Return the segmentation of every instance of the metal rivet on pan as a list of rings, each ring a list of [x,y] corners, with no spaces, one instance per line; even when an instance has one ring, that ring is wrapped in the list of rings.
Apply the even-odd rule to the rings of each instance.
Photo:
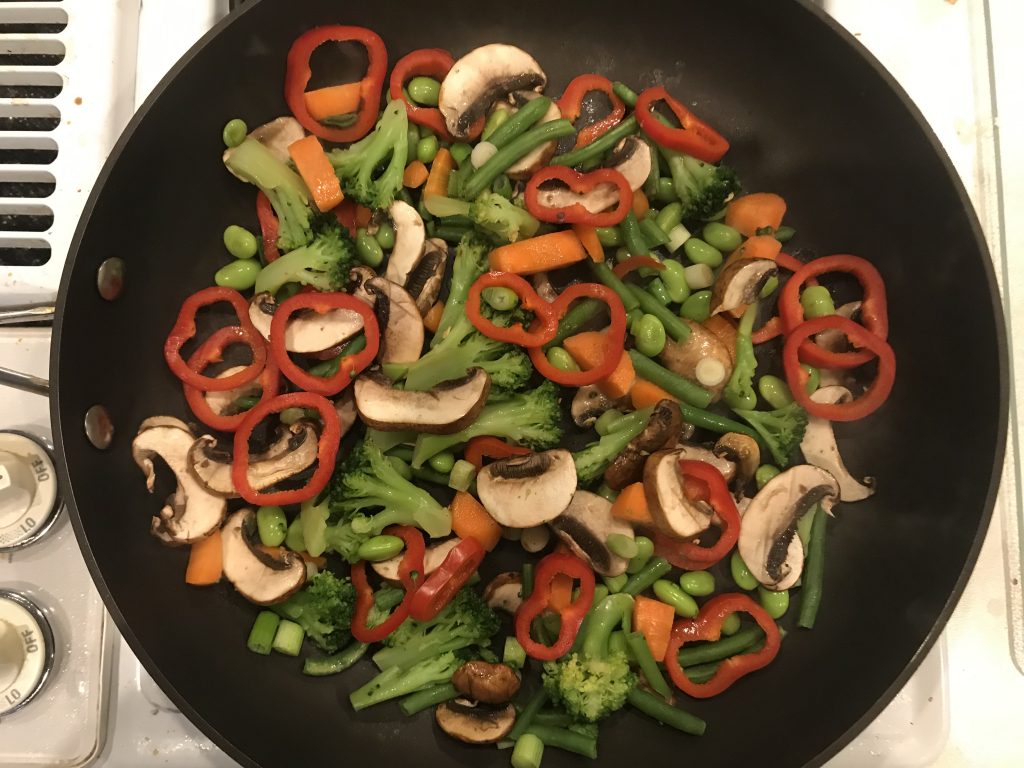
[[[84,421],[85,433],[91,444],[98,449],[103,450],[107,449],[113,441],[114,428],[107,409],[101,405],[94,405],[87,410]]]
[[[118,298],[122,292],[124,284],[124,273],[125,265],[123,260],[118,257],[112,257],[105,260],[100,266],[97,273],[97,285],[100,295],[109,302]]]

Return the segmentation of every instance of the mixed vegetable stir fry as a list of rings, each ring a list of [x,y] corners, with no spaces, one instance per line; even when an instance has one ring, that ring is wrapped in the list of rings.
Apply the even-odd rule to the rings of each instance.
[[[465,742],[509,747],[515,768],[536,768],[546,747],[597,757],[599,721],[628,705],[674,729],[700,736],[707,726],[684,702],[718,695],[777,657],[785,634],[777,623],[797,600],[797,627],[811,629],[821,604],[827,528],[836,503],[863,500],[874,489],[845,470],[831,423],[867,417],[887,400],[895,375],[882,278],[869,262],[852,254],[814,258],[782,250],[793,237],[782,196],[767,191],[742,194],[736,173],[721,162],[729,142],[660,85],[638,93],[597,73],[577,76],[556,100],[545,93],[548,78],[532,55],[511,45],[484,45],[458,59],[441,49],[414,50],[397,61],[386,84],[388,56],[381,38],[369,29],[329,25],[302,34],[288,54],[284,93],[291,114],[251,131],[237,118],[224,127],[226,170],[253,187],[259,234],[229,225],[223,243],[235,260],[216,272],[214,285],[186,298],[163,351],[200,428],[168,415],[145,420],[132,447],[152,491],[156,457],[175,473],[178,488],[153,521],[152,532],[165,543],[191,547],[185,582],[202,587],[225,579],[260,610],[247,641],[254,653],[301,655],[308,676],[336,675],[368,653],[380,673],[349,697],[356,710],[397,698],[407,716],[432,707],[440,729]],[[323,43],[364,46],[369,64],[362,80],[309,90],[311,56]],[[482,580],[489,552],[522,549],[522,568]],[[231,305],[232,323],[200,335],[196,315],[214,303]],[[860,284],[860,299],[835,307],[844,285],[817,282],[838,273]]]

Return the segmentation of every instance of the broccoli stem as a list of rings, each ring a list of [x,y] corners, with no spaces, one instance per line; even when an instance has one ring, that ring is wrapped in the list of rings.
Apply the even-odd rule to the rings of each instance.
[[[449,652],[422,662],[409,668],[395,666],[383,671],[363,686],[350,694],[350,702],[356,711],[433,686],[449,682],[452,675],[461,664],[454,653]]]
[[[752,409],[756,407],[757,398],[753,388],[753,379],[757,366],[751,335],[755,318],[757,314],[758,302],[754,301],[746,310],[737,328],[735,347],[736,362],[730,379],[723,390],[723,399],[732,409]]]

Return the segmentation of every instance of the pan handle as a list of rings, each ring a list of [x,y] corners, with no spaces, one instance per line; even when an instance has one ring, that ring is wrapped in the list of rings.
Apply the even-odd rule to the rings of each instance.
[[[8,386],[28,392],[44,396],[49,396],[50,388],[49,381],[42,378],[5,368],[0,368],[0,386]]]
[[[17,325],[32,323],[52,323],[56,309],[52,302],[16,308],[0,309],[0,326]]]

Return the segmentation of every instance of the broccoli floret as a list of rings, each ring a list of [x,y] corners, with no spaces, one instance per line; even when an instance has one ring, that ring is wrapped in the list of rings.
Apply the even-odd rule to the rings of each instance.
[[[535,450],[544,450],[558,444],[562,436],[561,415],[558,389],[552,382],[546,381],[537,388],[503,399],[499,402],[485,406],[474,423],[457,433],[445,435],[421,434],[417,439],[413,454],[412,467],[417,468],[434,455],[478,436],[495,436]]]
[[[324,222],[312,243],[288,252],[262,269],[257,278],[255,285],[256,292],[276,293],[285,283],[293,282],[311,286],[322,291],[336,291],[343,290],[348,280],[349,271],[355,259],[354,245],[349,235],[333,216]]]
[[[375,654],[372,659],[382,671],[395,666],[407,668],[427,659],[449,651],[456,651],[473,646],[490,646],[491,637],[500,629],[500,618],[472,588],[464,588],[453,599],[432,621],[420,622],[409,619],[384,640],[386,647]]]
[[[468,654],[448,652],[427,659],[407,668],[392,666],[380,673],[364,685],[350,694],[350,702],[356,711],[436,685],[448,682],[454,673],[468,658]]]
[[[332,514],[338,516],[339,521],[326,529],[327,548],[337,552],[351,562],[358,560],[356,552],[360,544],[393,524],[419,526],[433,538],[447,536],[451,531],[451,514],[427,492],[405,479],[371,439],[364,439],[353,450],[344,462],[336,469],[330,485],[329,503]],[[383,508],[374,515],[361,514],[368,508]]]
[[[488,258],[490,246],[483,238],[473,232],[463,237],[457,246],[452,266],[452,277],[449,292],[440,321],[431,342],[431,347],[437,346],[447,335],[456,322],[465,317],[465,306],[469,290],[474,282],[489,269]]]
[[[306,637],[319,649],[329,654],[335,652],[348,643],[350,636],[349,632],[356,599],[355,590],[349,578],[339,578],[327,570],[316,574],[304,589],[284,602],[273,606],[273,610],[283,617],[299,624],[305,631]]]
[[[653,409],[649,407],[630,413],[617,423],[615,431],[602,436],[598,441],[573,454],[578,484],[582,487],[590,484],[602,476],[605,470],[633,439],[641,433],[647,425]]]
[[[675,192],[683,205],[683,221],[709,221],[722,211],[728,198],[739,191],[740,185],[734,170],[728,166],[709,164],[683,153],[663,149],[670,170]]]
[[[313,239],[312,219],[314,214],[309,206],[310,195],[302,179],[283,162],[274,156],[264,145],[253,139],[246,139],[242,144],[226,153],[225,165],[237,176],[260,188],[267,196],[279,220],[279,238],[276,245],[284,252],[306,245]]]
[[[519,207],[504,197],[494,192],[484,192],[470,205],[469,215],[478,229],[505,242],[512,242],[534,236],[539,227],[539,222],[527,211]]]
[[[804,436],[808,418],[806,411],[794,402],[781,408],[770,411],[760,411],[735,408],[735,412],[748,422],[761,436],[768,447],[777,465],[785,468],[790,462],[790,458],[799,446]]]
[[[757,301],[747,309],[738,325],[735,346],[736,362],[731,376],[722,393],[723,400],[733,409],[751,409],[755,407],[757,399],[753,386],[753,379],[757,366],[751,335],[754,319],[757,313]]]
[[[381,117],[372,133],[345,149],[335,149],[328,156],[341,182],[345,195],[371,209],[383,209],[389,206],[402,186],[408,151],[408,120],[404,102],[396,100],[385,108]],[[379,166],[386,164],[383,171],[378,172]]]
[[[607,597],[592,608],[585,623],[578,649],[558,660],[544,663],[543,682],[547,694],[569,714],[579,720],[593,723],[622,708],[625,704],[629,693],[636,684],[637,678],[630,667],[628,657],[621,651],[610,652],[607,641],[615,627],[628,621],[633,605],[633,598],[623,593]]]

